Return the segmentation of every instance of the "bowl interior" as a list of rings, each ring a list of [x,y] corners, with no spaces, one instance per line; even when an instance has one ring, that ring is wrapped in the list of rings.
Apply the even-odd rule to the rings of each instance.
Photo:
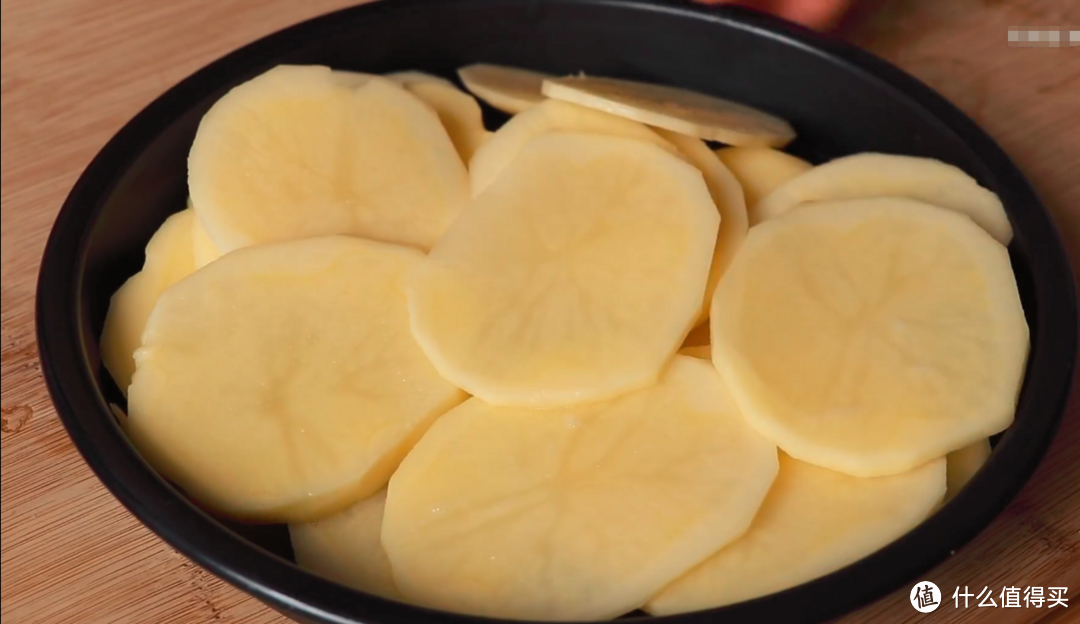
[[[797,613],[810,619],[825,618],[870,600],[934,565],[988,523],[1020,487],[1041,456],[1064,405],[1075,341],[1076,307],[1067,265],[1050,221],[1020,173],[970,121],[915,80],[865,54],[763,16],[730,8],[701,13],[673,3],[595,0],[534,2],[398,0],[356,8],[295,27],[235,52],[172,89],[129,124],[92,163],[62,211],[44,260],[39,295],[40,344],[50,387],[74,440],[105,483],[149,525],[198,561],[278,607],[320,621],[405,621],[420,616],[451,622],[433,614],[362,596],[304,574],[244,544],[204,553],[175,521],[147,505],[149,481],[132,482],[134,471],[147,471],[123,440],[103,405],[124,400],[100,362],[97,342],[112,293],[140,267],[146,242],[168,215],[185,207],[187,154],[202,114],[229,88],[279,63],[324,64],[335,68],[374,72],[418,69],[453,79],[456,67],[475,62],[495,62],[557,73],[584,72],[679,85],[757,106],[790,120],[800,135],[789,151],[815,162],[863,150],[934,157],[961,167],[1003,198],[1016,233],[1010,252],[1031,331],[1032,351],[1016,424],[1001,438],[987,467],[963,494],[913,533],[857,565],[803,587],[724,610],[733,621],[755,621]],[[285,527],[248,527],[226,522],[229,529],[265,550],[290,560],[291,552]],[[819,592],[846,597],[822,607]],[[487,121],[500,124],[502,116],[485,108]]]

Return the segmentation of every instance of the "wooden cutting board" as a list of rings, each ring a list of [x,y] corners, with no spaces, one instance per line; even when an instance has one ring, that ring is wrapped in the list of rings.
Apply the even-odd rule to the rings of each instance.
[[[109,495],[83,463],[57,420],[42,381],[33,331],[33,298],[38,263],[49,228],[65,195],[92,156],[122,124],[165,89],[213,59],[256,38],[306,18],[350,4],[349,0],[171,0],[2,0],[2,308],[2,471],[0,618],[4,624],[281,624],[286,620],[187,561],[142,527]],[[868,0],[844,23],[841,34],[905,68],[945,94],[994,135],[1035,184],[1058,221],[1076,259],[1080,253],[1080,48],[1009,48],[1006,33],[1010,25],[1080,25],[1080,4],[1063,0]],[[907,602],[908,587],[845,618],[844,623],[953,622],[1055,624],[1080,620],[1080,515],[1080,404],[1075,393],[1058,438],[1038,472],[1010,507],[982,535],[924,578],[939,584],[948,602],[931,615],[918,614]],[[950,597],[955,587],[967,585],[975,593],[988,586],[997,595],[1004,586],[1068,586],[1070,608],[954,608]]]

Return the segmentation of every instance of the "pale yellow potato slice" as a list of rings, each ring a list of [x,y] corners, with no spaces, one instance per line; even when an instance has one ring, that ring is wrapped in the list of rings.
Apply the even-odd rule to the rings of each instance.
[[[857,478],[811,465],[781,454],[779,474],[748,531],[660,592],[644,608],[653,615],[665,615],[714,608],[768,595],[819,578],[864,558],[905,534],[928,517],[946,492],[946,462],[940,458],[905,473],[875,478]]]
[[[762,198],[768,195],[791,179],[811,169],[812,165],[804,160],[773,148],[763,147],[727,147],[716,151],[718,156],[740,183],[743,189],[747,207],[752,207]]]
[[[659,146],[673,154],[681,154],[677,149],[654,132],[642,124],[564,102],[548,101],[511,119],[498,130],[475,153],[469,164],[472,196],[476,197],[485,190],[510,164],[525,145],[538,136],[557,131],[596,134],[636,139]]]
[[[947,480],[948,486],[946,500],[953,498],[971,479],[982,467],[991,454],[991,447],[988,439],[983,439],[969,445],[949,453],[947,457],[948,468],[947,473]]]
[[[488,64],[475,64],[459,68],[458,76],[469,91],[495,108],[512,115],[520,113],[546,100],[545,96],[540,92],[543,80],[551,76],[539,72],[518,68]]]
[[[192,231],[191,237],[192,239],[194,266],[196,270],[201,268],[217,259],[222,255],[212,240],[197,216],[191,217]]]
[[[348,234],[429,249],[468,200],[468,175],[445,129],[430,108],[395,82],[376,76],[359,75],[354,86],[342,79],[350,76],[318,66],[279,66],[237,87],[220,99],[202,119],[189,158],[189,187],[196,212],[216,246],[224,253],[250,245],[328,234]]]
[[[751,225],[776,217],[800,206],[809,205],[813,202],[886,196],[905,197],[965,214],[1005,246],[1012,240],[1012,229],[1000,199],[959,168],[934,159],[875,153],[861,153],[837,159],[816,167],[792,179],[754,205],[750,213]]]
[[[389,75],[388,77],[404,85],[407,90],[432,108],[436,113],[454,145],[463,163],[467,164],[474,153],[488,138],[488,132],[484,126],[480,106],[473,97],[461,91],[450,82],[442,78],[421,72],[409,71]]]
[[[381,533],[386,497],[386,488],[334,515],[313,522],[288,525],[296,564],[314,573],[357,590],[387,598],[396,599],[400,596],[395,587],[389,562],[381,543]]]
[[[408,70],[386,74],[385,77],[406,86],[407,87],[416,84],[436,82],[448,86],[456,88],[453,82],[439,76],[415,70]]]
[[[639,607],[658,590],[747,529],[778,470],[777,450],[744,422],[717,373],[708,362],[677,356],[657,385],[604,402],[546,411],[493,407],[474,397],[445,415],[412,450],[390,482],[382,536],[397,587],[407,599],[435,608],[490,617],[541,620],[587,620],[611,618]]]
[[[594,135],[552,133],[530,141],[490,188],[474,200],[434,249],[410,285],[409,302],[413,334],[440,373],[460,387],[492,404],[546,407],[606,399],[653,383],[697,318],[720,219],[699,171],[656,146],[637,140]]]
[[[135,356],[137,367],[129,393],[128,434],[149,463],[206,507],[240,519],[277,522],[307,522],[333,513],[383,488],[402,457],[436,417],[465,398],[462,392],[439,376],[410,335],[404,288],[407,275],[424,260],[421,251],[341,235],[251,247],[231,252],[165,291],[152,313]]]
[[[195,220],[193,211],[186,209],[169,217],[160,227],[147,244],[143,268],[124,283],[112,296],[101,335],[100,350],[103,363],[121,391],[126,394],[135,370],[134,353],[140,346],[144,327],[160,295],[169,287],[196,270],[192,249],[192,224]]]
[[[1006,249],[963,215],[908,199],[879,198],[822,203],[813,209],[798,210],[750,229],[746,242],[717,291],[712,308],[712,356],[754,426],[795,458],[856,476],[869,477],[903,472],[1007,428],[1012,422],[1028,349],[1028,329]]]
[[[727,269],[745,238],[749,227],[745,199],[741,185],[733,174],[701,140],[665,130],[659,128],[658,134],[674,145],[687,157],[688,161],[701,171],[721,218],[718,235],[713,253],[713,260],[698,323],[703,325],[708,319],[713,294],[722,276]]]
[[[679,350],[678,354],[705,360],[711,361],[711,347],[708,345],[702,345],[700,346],[694,346],[684,347]]]
[[[717,141],[736,146],[761,146],[780,147],[793,140],[796,134],[788,122],[758,109],[721,98],[675,87],[626,80],[579,75],[561,78],[550,78],[543,81],[542,91],[545,96],[591,108],[660,128],[701,139]]]

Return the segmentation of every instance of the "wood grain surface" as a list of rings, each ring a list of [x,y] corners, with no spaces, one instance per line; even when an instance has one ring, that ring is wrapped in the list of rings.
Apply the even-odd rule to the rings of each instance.
[[[2,0],[2,296],[2,480],[0,618],[4,624],[280,624],[286,620],[184,559],[140,525],[109,495],[83,463],[58,421],[43,384],[34,341],[33,302],[37,267],[51,223],[65,195],[93,155],[121,125],[165,89],[213,59],[249,41],[306,18],[350,4],[349,0],[234,0]],[[1030,178],[1054,214],[1072,252],[1075,271],[1080,242],[1080,48],[1008,48],[1005,39],[1009,25],[1080,25],[1080,3],[1067,0],[889,0],[861,3],[841,27],[842,35],[894,62],[941,91],[987,129],[998,140]],[[1080,622],[1080,405],[1076,391],[1050,455],[1021,494],[993,524],[946,563],[926,575],[949,595],[957,587],[1067,586],[1071,597],[1069,609],[954,608],[950,602],[934,613],[921,616],[907,603],[907,587],[841,620],[846,623],[961,622],[1000,624]]]

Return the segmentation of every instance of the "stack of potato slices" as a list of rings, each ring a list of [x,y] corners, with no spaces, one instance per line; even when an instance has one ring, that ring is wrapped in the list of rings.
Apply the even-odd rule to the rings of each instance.
[[[128,399],[127,433],[149,462],[204,507],[238,519],[289,524],[299,565],[363,592],[449,611],[510,619],[599,621],[640,609],[659,615],[711,608],[767,595],[835,571],[876,551],[918,525],[969,481],[991,453],[987,439],[1011,425],[1028,350],[1028,331],[1006,247],[1013,234],[999,198],[955,166],[923,158],[870,153],[850,155],[816,166],[779,150],[796,136],[788,122],[737,102],[666,86],[581,75],[562,77],[502,66],[471,65],[459,73],[471,95],[446,79],[411,71],[381,76],[313,66],[279,66],[231,90],[205,114],[189,155],[189,207],[166,220],[147,247],[144,267],[114,294],[101,338],[102,361]],[[513,116],[492,133],[475,97]]]

